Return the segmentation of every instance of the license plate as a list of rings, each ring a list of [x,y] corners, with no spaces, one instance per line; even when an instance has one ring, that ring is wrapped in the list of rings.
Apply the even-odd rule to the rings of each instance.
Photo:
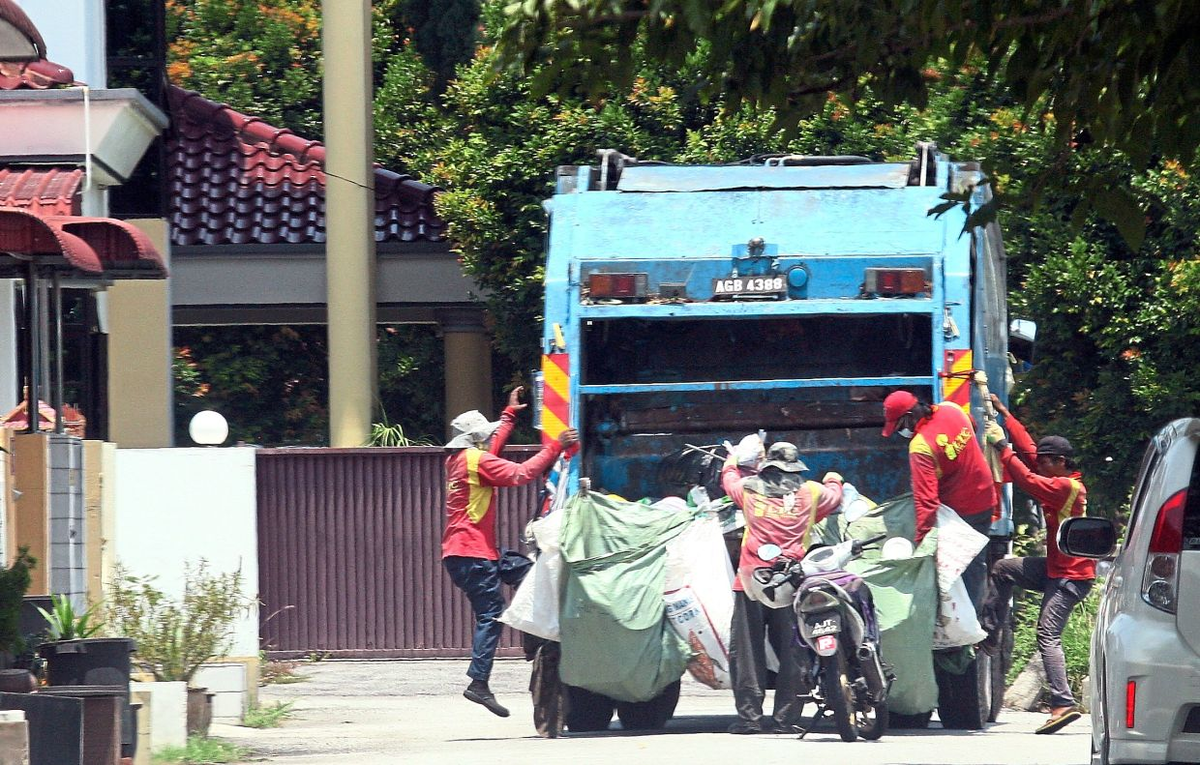
[[[837,637],[834,635],[825,635],[819,637],[817,640],[817,649],[820,651],[831,651],[836,649],[837,641]]]
[[[786,282],[784,276],[745,276],[713,279],[713,297],[734,296],[780,296],[786,294]]]

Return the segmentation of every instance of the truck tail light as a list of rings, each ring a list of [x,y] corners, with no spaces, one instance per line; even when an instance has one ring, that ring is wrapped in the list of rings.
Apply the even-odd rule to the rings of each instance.
[[[647,274],[643,273],[591,273],[588,277],[588,288],[591,298],[640,298],[646,296],[648,279]]]
[[[1182,550],[1183,526],[1186,507],[1187,490],[1181,490],[1167,499],[1158,512],[1148,549],[1149,554],[1142,584],[1142,597],[1152,607],[1170,613],[1176,613],[1177,607],[1179,558]]]
[[[913,295],[930,291],[926,283],[925,270],[918,268],[866,268],[864,282],[864,292],[883,295]]]
[[[1136,685],[1136,681],[1132,679],[1128,679],[1126,687],[1125,710],[1125,725],[1127,729],[1132,729],[1135,727]]]

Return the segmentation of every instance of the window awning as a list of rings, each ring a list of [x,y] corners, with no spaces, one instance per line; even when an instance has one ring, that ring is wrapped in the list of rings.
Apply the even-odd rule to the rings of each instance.
[[[131,224],[117,219],[70,216],[42,216],[24,210],[0,208],[0,278],[19,278],[27,275],[29,262],[72,278],[89,277],[104,281],[116,279],[166,279],[167,271],[162,258],[147,235]]]

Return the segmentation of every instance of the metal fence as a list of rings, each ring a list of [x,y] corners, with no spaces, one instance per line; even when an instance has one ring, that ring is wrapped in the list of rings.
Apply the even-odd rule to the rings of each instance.
[[[301,449],[263,449],[257,455],[257,495],[261,617],[260,634],[269,656],[280,658],[316,654],[350,658],[390,657],[419,658],[469,657],[473,619],[467,599],[452,585],[440,562],[440,543],[444,522],[444,450],[434,447],[403,448]],[[498,541],[517,550],[519,534],[536,507],[537,481],[526,486],[498,489]],[[506,627],[498,655],[519,655],[519,634]],[[537,452],[534,445],[507,448],[504,457],[521,462]]]

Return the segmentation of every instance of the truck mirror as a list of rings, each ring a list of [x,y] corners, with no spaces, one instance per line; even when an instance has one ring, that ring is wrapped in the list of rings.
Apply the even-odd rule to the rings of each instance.
[[[1098,558],[1108,557],[1114,551],[1117,536],[1115,524],[1111,520],[1103,518],[1077,517],[1068,519],[1060,526],[1058,533],[1058,546],[1065,554],[1077,557]]]
[[[1010,337],[1032,344],[1036,341],[1037,326],[1036,322],[1030,320],[1020,319],[1015,319],[1010,322]]]

